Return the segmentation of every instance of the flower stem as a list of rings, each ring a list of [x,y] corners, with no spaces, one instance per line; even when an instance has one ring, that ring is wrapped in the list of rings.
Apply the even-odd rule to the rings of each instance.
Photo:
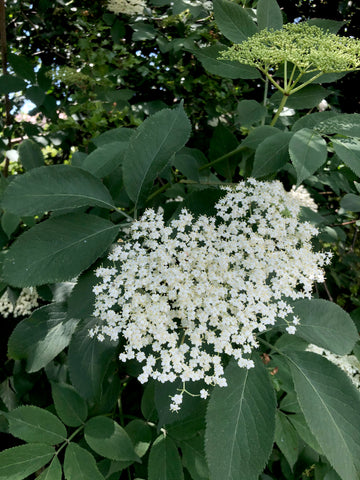
[[[276,123],[280,115],[283,110],[289,96],[289,94],[284,94],[277,111],[270,124],[270,126],[274,126]]]

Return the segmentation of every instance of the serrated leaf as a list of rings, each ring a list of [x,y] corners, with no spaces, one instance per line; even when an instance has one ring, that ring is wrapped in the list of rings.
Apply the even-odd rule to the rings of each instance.
[[[95,274],[95,270],[89,270],[80,275],[80,276],[68,299],[68,313],[75,318],[83,319],[92,315],[94,310],[95,299],[95,295],[93,291],[93,288],[99,281]]]
[[[135,130],[128,128],[121,127],[109,130],[91,140],[97,147],[101,147],[107,144],[114,142],[128,142]]]
[[[64,384],[52,383],[52,395],[56,411],[61,420],[67,425],[72,427],[76,427],[84,423],[87,417],[88,411],[86,402],[76,391],[72,386]]]
[[[20,218],[19,217],[15,215],[5,211],[2,216],[1,219],[1,226],[4,231],[9,238],[16,229],[18,226],[20,222]]]
[[[282,131],[277,128],[267,125],[265,125],[256,127],[250,131],[249,135],[242,141],[241,146],[254,150],[267,138],[278,133],[282,133]]]
[[[101,146],[88,155],[82,163],[82,168],[88,171],[93,175],[99,178],[102,178],[110,174],[118,167],[122,164],[125,152],[129,142],[122,142],[118,141],[116,142],[108,143]]]
[[[130,140],[123,163],[123,171],[125,188],[129,196],[134,203],[136,208],[143,206],[152,188],[154,180],[168,164],[172,156],[183,147],[189,138],[191,130],[191,126],[189,120],[184,111],[182,104],[172,110],[164,109],[151,116],[142,123]]]
[[[175,444],[172,439],[167,436],[160,435],[155,441],[151,448],[149,457],[148,470],[148,480],[183,480],[184,476],[179,453]]]
[[[23,90],[26,88],[26,82],[17,76],[11,75],[5,74],[7,75],[1,75],[0,78],[0,95],[7,95],[11,93]]]
[[[320,123],[317,127],[317,131],[329,135],[334,134],[338,134],[353,137],[360,137],[360,114],[355,113],[353,114],[341,114],[335,115],[330,118],[326,119]]]
[[[26,171],[39,167],[44,166],[44,158],[41,149],[38,144],[33,141],[29,139],[25,139],[20,145],[18,149],[19,157],[21,163]]]
[[[44,102],[46,98],[46,92],[41,88],[37,86],[32,86],[28,88],[23,92],[24,96],[38,107],[42,105]]]
[[[237,109],[237,113],[236,117],[238,122],[245,127],[249,127],[260,121],[264,118],[267,113],[266,107],[254,100],[243,100],[238,103]]]
[[[200,61],[203,66],[208,72],[221,77],[235,79],[239,78],[248,79],[260,78],[260,74],[257,69],[248,65],[240,64],[239,62],[230,60],[220,59],[220,53],[227,47],[221,44],[217,44],[201,48],[194,47],[190,50]]]
[[[240,43],[256,33],[259,30],[244,8],[234,2],[226,0],[214,0],[213,4],[214,8],[215,21],[222,34],[234,43]]]
[[[102,342],[90,337],[89,330],[98,324],[96,319],[88,319],[79,325],[73,336],[69,347],[68,356],[68,361],[71,381],[74,386],[81,395],[86,399],[90,401],[98,401],[102,392],[102,382],[110,363],[114,358],[116,352],[117,344],[106,339]]]
[[[348,167],[358,176],[360,177],[360,140],[353,138],[333,138],[333,145],[335,152],[338,156],[344,163]]]
[[[22,480],[38,470],[49,462],[55,453],[54,448],[48,445],[40,444],[27,444],[8,449],[0,452],[0,480]]]
[[[36,476],[36,480],[61,480],[62,478],[62,468],[60,463],[58,459],[58,457],[54,457],[50,465],[37,477]]]
[[[296,121],[292,127],[292,131],[293,133],[304,128],[312,129],[317,127],[322,122],[336,115],[333,111],[326,111],[322,112],[317,112],[305,115],[301,117]]]
[[[147,451],[151,443],[152,439],[152,432],[150,427],[147,422],[140,419],[136,419],[131,421],[125,426],[125,430],[131,440],[134,447],[135,454],[139,457],[143,457]]]
[[[103,476],[98,469],[93,455],[83,448],[74,443],[70,443],[67,447],[65,452],[64,467],[65,480],[104,480]]]
[[[188,439],[184,440],[180,442],[180,446],[182,453],[182,459],[184,467],[189,471],[193,480],[207,480],[209,477],[209,472],[205,457],[204,446],[204,431],[198,433],[198,434]]]
[[[275,441],[281,451],[287,460],[292,470],[298,458],[299,452],[299,438],[297,432],[288,419],[287,415],[278,410],[276,414],[275,437]]]
[[[354,212],[360,212],[360,195],[356,195],[351,193],[350,194],[346,194],[341,200],[340,205],[343,209]]]
[[[48,411],[38,407],[28,405],[30,406],[21,406],[6,414],[9,424],[9,432],[16,437],[28,442],[43,443],[50,445],[55,445],[64,442],[66,439],[67,434],[66,429],[60,420],[54,415]]]
[[[209,156],[209,160],[213,160],[218,159],[230,152],[234,151],[239,146],[239,142],[233,133],[227,128],[220,123],[214,130],[213,134],[210,141]],[[232,155],[231,158],[226,158],[220,162],[217,162],[213,167],[218,173],[231,181],[237,166],[241,160],[241,155],[239,151],[239,154]]]
[[[302,299],[294,302],[293,307],[294,314],[300,318],[300,323],[297,327],[296,334],[305,340],[318,346],[328,350],[338,355],[345,355],[350,353],[358,339],[358,335],[357,330],[349,314],[336,304],[332,302],[322,299]]]
[[[267,372],[263,364],[255,356],[256,367],[248,370],[240,368],[235,361],[231,361],[225,371],[225,376],[229,385],[225,388],[215,387],[210,399],[207,414],[207,424],[205,442],[205,448],[211,479],[234,480],[257,480],[266,463],[271,452],[275,431],[275,412],[276,408],[275,395]],[[266,436],[259,433],[266,432]]]
[[[65,281],[73,278],[86,269],[101,256],[114,240],[119,227],[104,219],[93,215],[69,213],[58,217],[52,218],[36,225],[21,235],[11,246],[6,256],[3,269],[3,278],[10,285],[22,287]]]
[[[260,30],[267,28],[268,29],[281,29],[283,25],[282,13],[279,6],[275,0],[259,0],[257,4],[257,20],[258,26]]]
[[[317,440],[324,454],[343,480],[357,480],[360,475],[360,394],[345,373],[326,359],[318,355],[308,352],[296,352],[288,354],[290,366],[299,402],[309,427]]]
[[[290,140],[292,137],[292,133],[288,132],[280,132],[267,138],[256,148],[252,174],[251,175],[256,178],[262,177],[268,175],[277,171],[287,164],[290,158],[288,149]]]
[[[332,92],[319,85],[311,85],[304,87],[296,93],[290,95],[287,101],[286,105],[288,108],[299,109],[312,108],[316,106],[325,98]],[[279,105],[282,98],[282,93],[278,91],[270,98],[270,102],[275,105]]]
[[[35,83],[36,79],[35,75],[34,66],[25,56],[20,55],[16,54],[8,53],[8,60],[16,75],[33,83]]]
[[[304,416],[301,411],[287,417],[288,418],[303,441],[307,444],[314,450],[320,454],[322,454],[321,448],[313,434],[311,432],[307,424]],[[295,396],[297,394],[294,392]]]
[[[327,158],[327,149],[325,140],[318,134],[307,128],[303,128],[294,134],[289,143],[289,153],[297,174],[297,186],[314,173],[324,164]]]
[[[2,206],[5,210],[20,216],[31,216],[50,211],[62,210],[66,208],[77,208],[83,206],[97,206],[110,209],[115,208],[112,204],[112,200],[108,191],[101,181],[89,173],[79,168],[67,165],[55,165],[36,168],[22,175],[18,175],[9,185],[4,194]]]
[[[91,448],[98,454],[102,455],[103,457],[118,461],[136,461],[140,459],[135,452],[133,444],[125,430],[117,423],[113,420],[104,416],[98,416],[91,419],[86,423],[84,432],[86,441]]]
[[[66,304],[54,303],[45,306],[37,310],[28,318],[20,322],[15,328],[10,337],[8,345],[8,354],[10,358],[17,359],[26,359],[26,370],[30,373],[35,372],[44,367],[60,353],[63,349],[67,347],[78,322],[78,319],[68,318],[66,311]]]

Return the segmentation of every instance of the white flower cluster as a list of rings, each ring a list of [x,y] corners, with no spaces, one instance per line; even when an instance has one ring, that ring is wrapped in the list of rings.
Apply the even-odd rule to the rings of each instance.
[[[292,188],[290,192],[291,195],[298,200],[301,205],[310,209],[316,212],[318,211],[318,207],[317,205],[307,190],[303,185],[300,185],[297,189],[294,185]]]
[[[142,14],[144,8],[147,4],[142,0],[109,0],[107,5],[107,9],[116,14],[122,14],[131,15]]]
[[[285,319],[288,324],[288,333],[294,333],[298,318],[292,318],[292,308],[284,299],[310,298],[314,281],[322,282],[324,278],[322,267],[329,262],[329,254],[312,252],[310,240],[319,231],[308,223],[300,223],[297,218],[301,207],[299,202],[285,190],[280,182],[260,182],[250,179],[233,188],[225,187],[226,193],[215,206],[217,212],[215,217],[200,216],[196,219],[185,209],[167,226],[164,222],[162,211],[147,210],[141,219],[133,223],[129,232],[130,240],[117,245],[108,258],[114,262],[113,268],[97,268],[96,275],[102,280],[94,289],[96,299],[94,315],[103,322],[89,333],[101,340],[105,335],[116,341],[120,335],[125,339],[124,351],[120,356],[121,362],[133,359],[145,363],[138,381],[145,382],[151,377],[161,382],[173,382],[179,377],[182,382],[203,380],[208,385],[227,386],[222,363],[223,353],[233,357],[240,367],[250,368],[255,366],[249,356],[258,345],[256,335],[275,323],[277,318]],[[171,410],[178,410],[184,389],[172,398]],[[202,389],[201,395],[204,399],[207,391]]]
[[[13,317],[26,316],[31,314],[32,310],[38,306],[38,295],[36,289],[32,287],[29,287],[22,290],[15,304],[15,306],[10,300],[7,292],[4,293],[0,299],[0,315],[5,318],[6,318],[11,314]]]
[[[347,374],[357,388],[360,390],[360,363],[356,356],[352,355],[339,356],[334,354],[329,351],[317,346],[310,344],[306,350],[317,354],[325,357],[325,358],[339,367]]]
[[[211,11],[213,8],[213,3],[212,1],[200,0],[183,0],[183,3],[193,7],[198,7],[200,6],[204,8],[209,11]]]

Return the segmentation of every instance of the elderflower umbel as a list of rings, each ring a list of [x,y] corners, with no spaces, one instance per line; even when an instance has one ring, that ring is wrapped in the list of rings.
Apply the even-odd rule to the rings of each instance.
[[[316,212],[318,211],[318,207],[317,205],[307,190],[303,185],[299,185],[301,186],[297,187],[293,186],[290,192],[290,193],[293,197],[298,199],[299,203],[303,206],[308,208]]]
[[[146,210],[142,218],[131,225],[129,233],[129,240],[117,245],[108,258],[115,263],[112,268],[99,267],[95,274],[102,280],[94,289],[96,298],[94,315],[102,322],[89,333],[101,339],[108,336],[115,341],[121,335],[125,341],[124,351],[120,355],[120,361],[135,359],[144,365],[139,379],[142,383],[152,378],[160,382],[173,382],[179,378],[183,383],[202,380],[208,385],[226,386],[222,361],[223,354],[233,357],[241,368],[251,368],[255,365],[249,357],[258,344],[256,334],[275,324],[277,317],[285,319],[292,334],[298,319],[292,320],[292,308],[284,299],[310,298],[314,281],[320,282],[324,280],[323,266],[329,262],[329,254],[312,252],[310,240],[319,231],[308,223],[299,223],[298,216],[301,206],[297,199],[285,191],[280,182],[261,182],[251,179],[238,184],[236,188],[224,187],[226,193],[215,206],[217,216],[196,218],[184,208],[177,219],[165,224],[162,211]],[[171,410],[178,410],[184,389],[172,398]],[[207,392],[204,388],[199,394],[206,399]]]
[[[143,10],[146,5],[144,1],[140,0],[109,0],[107,5],[107,9],[116,14],[122,14],[131,15],[142,14]]]
[[[32,287],[29,287],[22,290],[15,304],[13,304],[10,300],[7,292],[4,293],[0,299],[0,315],[6,319],[10,314],[14,317],[25,316],[30,315],[33,309],[35,309],[38,305],[38,295],[36,289]]]
[[[275,71],[283,62],[289,62],[297,66],[301,71],[329,73],[357,70],[360,66],[360,41],[357,39],[335,35],[316,26],[304,23],[287,24],[280,30],[265,29],[255,34],[240,44],[234,45],[222,53],[222,58],[236,61],[256,67],[264,73],[271,69]]]

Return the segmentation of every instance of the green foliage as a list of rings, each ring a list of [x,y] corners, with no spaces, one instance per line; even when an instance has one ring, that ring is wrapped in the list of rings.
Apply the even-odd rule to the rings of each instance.
[[[210,400],[207,415],[207,422],[205,448],[211,478],[223,478],[227,480],[235,480],[241,471],[242,477],[250,480],[258,478],[269,457],[274,439],[275,425],[275,396],[267,372],[258,360],[254,369],[240,369],[234,361],[230,363],[226,370],[227,388],[216,387]],[[258,432],[265,431],[266,435],[259,437]]]

